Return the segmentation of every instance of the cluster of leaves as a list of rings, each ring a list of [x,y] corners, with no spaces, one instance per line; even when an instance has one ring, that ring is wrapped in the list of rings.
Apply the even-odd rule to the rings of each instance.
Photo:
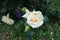
[[[0,27],[0,40],[51,40],[51,38],[54,38],[54,40],[60,40],[60,0],[0,0],[0,24],[1,22]],[[42,11],[43,14],[45,18],[44,23],[42,26],[36,29],[34,29],[30,28],[27,32],[25,32],[25,28],[27,25],[25,21],[25,19],[21,19],[17,18],[20,20],[18,20],[15,18],[16,10],[18,7],[21,9],[24,7],[28,8],[31,12],[33,9],[37,10]],[[6,24],[1,21],[2,16],[7,14],[8,13],[9,13],[11,18],[15,20],[15,24],[11,26],[10,26]],[[53,35],[51,35],[51,32],[53,32]],[[23,14],[24,14],[23,10],[22,13]],[[29,25],[28,24],[28,26],[29,26]]]

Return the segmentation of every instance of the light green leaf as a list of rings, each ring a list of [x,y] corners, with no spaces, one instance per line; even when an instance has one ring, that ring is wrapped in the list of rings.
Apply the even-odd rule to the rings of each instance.
[[[30,28],[27,24],[25,27],[25,32],[27,32]]]

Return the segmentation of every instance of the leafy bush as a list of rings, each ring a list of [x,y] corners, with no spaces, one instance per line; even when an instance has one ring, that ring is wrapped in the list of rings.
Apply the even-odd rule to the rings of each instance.
[[[0,0],[0,40],[52,40],[52,37],[54,40],[60,40],[60,0]],[[31,11],[33,11],[35,9],[36,11],[41,11],[44,16],[45,19],[44,21],[44,24],[41,27],[33,29],[33,28],[29,27],[29,25],[27,25],[26,21],[25,21],[26,19],[21,18],[22,15],[25,14],[25,9],[23,7],[25,7]],[[15,22],[14,25],[9,25],[1,21],[3,15],[7,15],[8,12],[10,14],[10,18],[11,18],[16,21]],[[28,28],[26,29],[26,26],[28,26]],[[16,14],[16,13],[20,13],[20,14]],[[18,17],[17,15],[19,15]],[[52,31],[52,34],[51,34]],[[29,28],[30,28],[30,29]],[[26,30],[27,30],[27,31]],[[26,31],[26,32],[25,32]]]

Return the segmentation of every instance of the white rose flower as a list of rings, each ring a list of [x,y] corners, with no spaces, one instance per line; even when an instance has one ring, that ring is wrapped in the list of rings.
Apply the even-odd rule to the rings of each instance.
[[[10,17],[9,19],[9,14],[6,15],[8,16],[2,16],[2,21],[10,25],[13,25],[14,23],[14,19],[13,21]]]
[[[38,11],[34,11],[32,12],[28,12],[27,14],[27,11],[25,15],[22,16],[25,18],[27,18],[27,23],[33,28],[37,28],[41,26],[44,22],[43,23],[44,18],[42,14],[42,12]],[[28,14],[29,14],[29,15],[28,16]]]

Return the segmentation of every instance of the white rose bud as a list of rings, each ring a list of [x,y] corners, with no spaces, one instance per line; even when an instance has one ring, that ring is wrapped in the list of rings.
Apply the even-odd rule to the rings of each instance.
[[[14,20],[10,18],[9,19],[9,14],[6,15],[8,16],[2,16],[2,21],[6,23],[6,24],[13,25],[14,24]]]

